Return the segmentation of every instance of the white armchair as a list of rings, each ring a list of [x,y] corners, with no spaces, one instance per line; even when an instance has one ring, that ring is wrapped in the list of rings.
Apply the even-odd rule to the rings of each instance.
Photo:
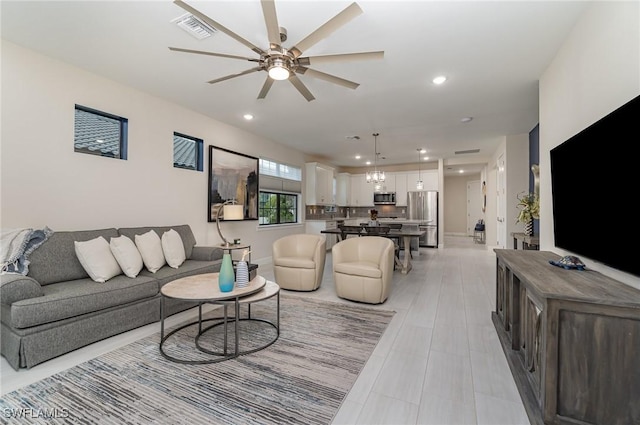
[[[326,240],[323,235],[303,234],[296,234],[283,237],[275,241],[272,246],[272,255],[275,281],[283,289],[299,291],[312,291],[318,289],[321,284],[324,270],[326,254]]]
[[[387,299],[390,292],[393,273],[394,257],[394,243],[390,238],[375,236],[365,236],[361,237],[345,239],[332,247],[333,274],[337,295],[341,298],[365,303],[376,304],[382,303]]]

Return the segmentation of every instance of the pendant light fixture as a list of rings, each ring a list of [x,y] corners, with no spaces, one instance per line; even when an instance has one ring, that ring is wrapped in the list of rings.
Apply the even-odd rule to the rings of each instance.
[[[423,190],[424,187],[423,182],[421,178],[420,165],[420,155],[422,150],[421,148],[417,148],[418,154],[418,170],[419,174],[418,179],[416,183],[416,189],[419,190]]]
[[[374,168],[373,172],[367,172],[365,177],[367,183],[372,183],[377,184],[385,182],[385,175],[384,171],[377,171],[377,159],[378,155],[377,146],[377,136],[379,136],[379,133],[373,133],[374,139]]]

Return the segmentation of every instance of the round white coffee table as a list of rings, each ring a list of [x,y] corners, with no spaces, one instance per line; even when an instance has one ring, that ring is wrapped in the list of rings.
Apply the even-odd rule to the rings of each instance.
[[[221,292],[218,283],[218,272],[191,276],[172,281],[161,288],[161,337],[159,348],[162,355],[169,360],[185,364],[204,364],[220,362],[264,349],[274,343],[279,338],[280,300],[280,287],[274,282],[268,281],[260,275],[256,276],[246,287],[236,288],[229,292]],[[214,356],[210,358],[199,360],[190,360],[180,359],[165,352],[164,344],[171,336],[186,328],[198,324],[198,332],[195,338],[195,345],[199,351]],[[165,298],[171,298],[186,301],[198,302],[198,320],[178,327],[165,335],[164,323],[165,319]],[[239,329],[239,322],[243,320],[266,323],[276,330],[275,337],[260,346],[241,351],[239,345],[240,334]],[[256,318],[251,316],[251,304],[269,299],[277,296],[276,319],[275,323],[264,319]],[[224,338],[223,347],[219,350],[213,350],[202,347],[199,339],[208,331],[223,325]],[[202,319],[202,305],[207,303],[223,305],[224,315],[221,317]],[[228,325],[229,321],[234,321],[234,351],[229,351],[228,346]],[[240,318],[240,304],[247,304],[247,317]],[[234,317],[228,317],[228,306],[234,306]],[[203,322],[217,322],[203,329]]]

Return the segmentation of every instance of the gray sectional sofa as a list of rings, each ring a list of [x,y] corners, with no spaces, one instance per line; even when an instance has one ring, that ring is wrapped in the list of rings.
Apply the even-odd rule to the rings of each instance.
[[[191,228],[187,225],[159,227],[115,228],[97,230],[56,232],[30,255],[29,271],[27,275],[7,274],[0,276],[0,311],[1,333],[0,352],[15,369],[31,367],[45,361],[106,338],[160,320],[160,288],[168,282],[186,276],[219,271],[223,252],[220,247],[196,247],[196,241]],[[177,270],[166,265],[153,274],[144,268],[137,277],[131,278],[122,274],[102,283],[97,283],[90,278],[78,260],[75,252],[74,241],[86,241],[102,236],[108,241],[113,237],[124,235],[135,241],[135,234],[141,235],[153,229],[160,237],[166,231],[173,229],[179,233],[183,242],[187,259]],[[191,308],[196,304],[166,300],[167,315]]]

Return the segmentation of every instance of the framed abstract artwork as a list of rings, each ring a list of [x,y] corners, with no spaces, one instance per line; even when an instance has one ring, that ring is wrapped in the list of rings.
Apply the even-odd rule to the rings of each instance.
[[[258,185],[259,171],[258,158],[210,145],[209,150],[208,202],[208,222],[217,222],[217,213],[220,205],[228,201],[234,201],[238,204],[243,205],[244,211],[244,220],[258,220]]]

